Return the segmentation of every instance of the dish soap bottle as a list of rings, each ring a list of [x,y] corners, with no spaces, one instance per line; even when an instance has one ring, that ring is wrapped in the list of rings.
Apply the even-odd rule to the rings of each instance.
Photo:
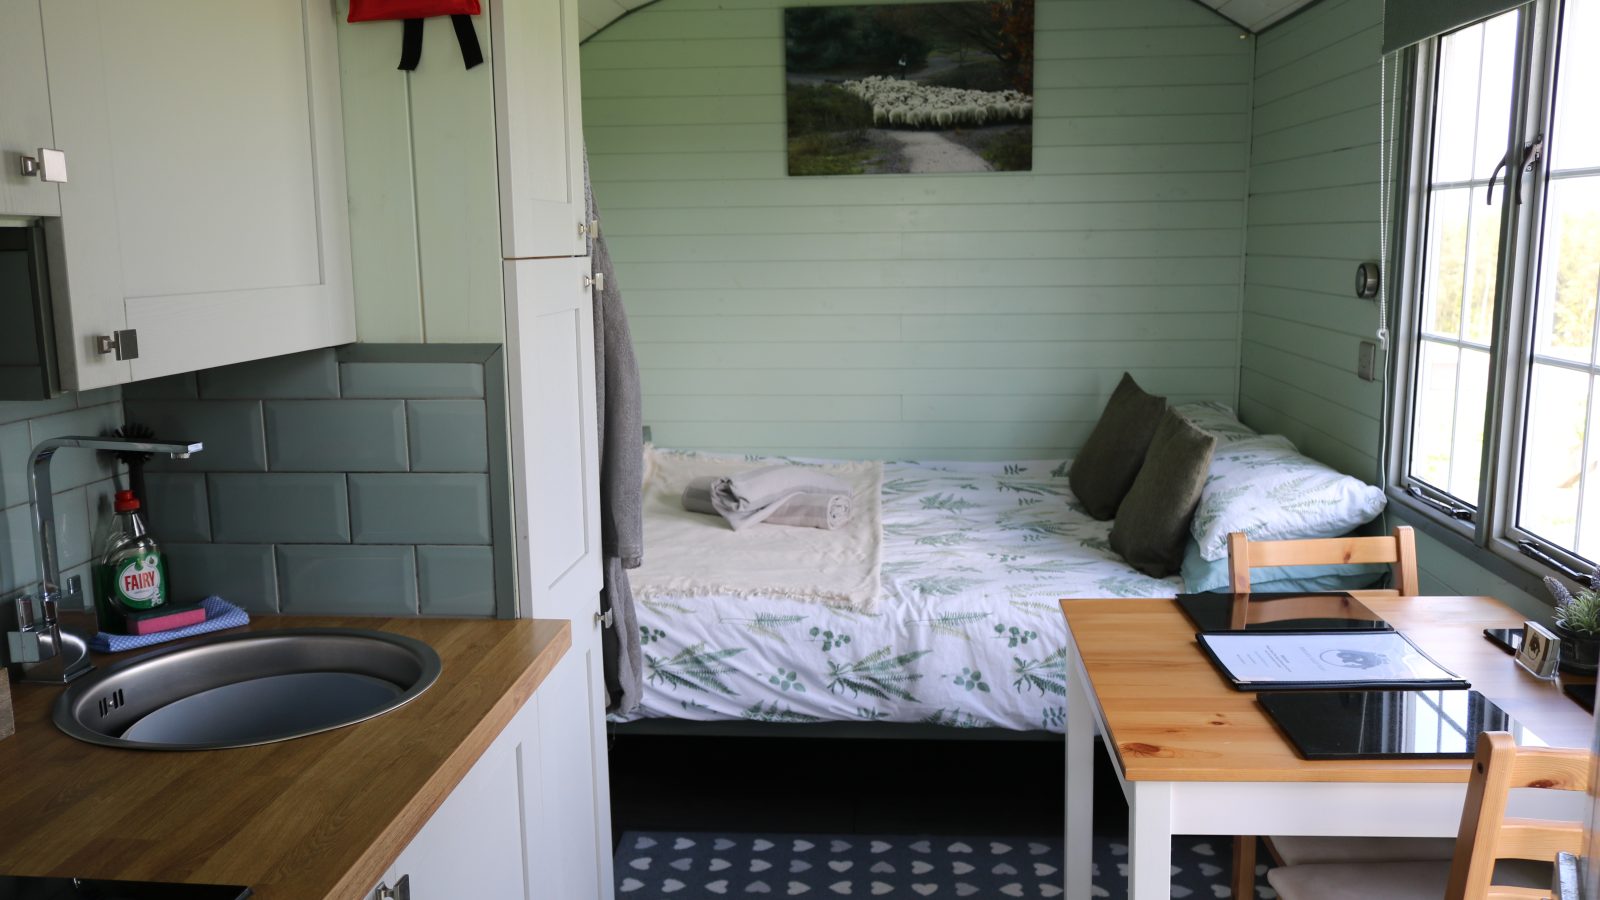
[[[115,516],[103,545],[104,551],[95,567],[96,599],[102,626],[108,632],[128,634],[128,615],[148,612],[166,604],[168,588],[164,556],[157,543],[149,534],[139,513],[140,502],[131,490],[116,492],[114,503]]]

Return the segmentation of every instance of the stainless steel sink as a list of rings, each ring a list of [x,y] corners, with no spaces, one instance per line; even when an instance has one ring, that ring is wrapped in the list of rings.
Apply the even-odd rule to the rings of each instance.
[[[442,669],[434,649],[415,639],[377,631],[336,628],[302,628],[219,636],[193,644],[154,651],[93,672],[70,684],[56,702],[52,716],[59,729],[79,740],[112,747],[154,750],[205,750],[250,746],[296,738],[364,721],[402,706],[432,686]]]

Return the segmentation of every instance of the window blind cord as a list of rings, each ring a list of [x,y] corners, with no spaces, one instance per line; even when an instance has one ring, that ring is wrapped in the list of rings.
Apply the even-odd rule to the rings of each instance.
[[[1389,69],[1390,53],[1380,57],[1380,94],[1379,105],[1380,127],[1379,162],[1380,235],[1379,281],[1377,296],[1379,323],[1375,334],[1380,352],[1389,353],[1388,311],[1389,263],[1389,234],[1392,198],[1391,185],[1391,171],[1394,153],[1392,149],[1396,126],[1393,120],[1398,103],[1391,101]],[[1380,422],[1378,456],[1376,463],[1378,486],[1388,488],[1388,463],[1390,448],[1390,424],[1393,399],[1390,395],[1388,365],[1379,367],[1383,417]],[[1385,532],[1389,528],[1387,510],[1383,517]]]

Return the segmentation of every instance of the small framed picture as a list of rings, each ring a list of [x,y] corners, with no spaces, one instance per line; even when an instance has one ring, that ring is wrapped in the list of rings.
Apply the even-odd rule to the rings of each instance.
[[[1540,679],[1548,679],[1554,676],[1558,664],[1560,640],[1549,630],[1532,621],[1527,621],[1521,646],[1515,657],[1517,663]]]

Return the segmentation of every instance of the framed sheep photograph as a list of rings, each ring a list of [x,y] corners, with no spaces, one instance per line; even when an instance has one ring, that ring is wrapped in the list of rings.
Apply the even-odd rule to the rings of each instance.
[[[985,0],[974,2],[800,7],[784,9],[788,173],[793,176],[1030,171],[1032,167],[1034,0]]]

